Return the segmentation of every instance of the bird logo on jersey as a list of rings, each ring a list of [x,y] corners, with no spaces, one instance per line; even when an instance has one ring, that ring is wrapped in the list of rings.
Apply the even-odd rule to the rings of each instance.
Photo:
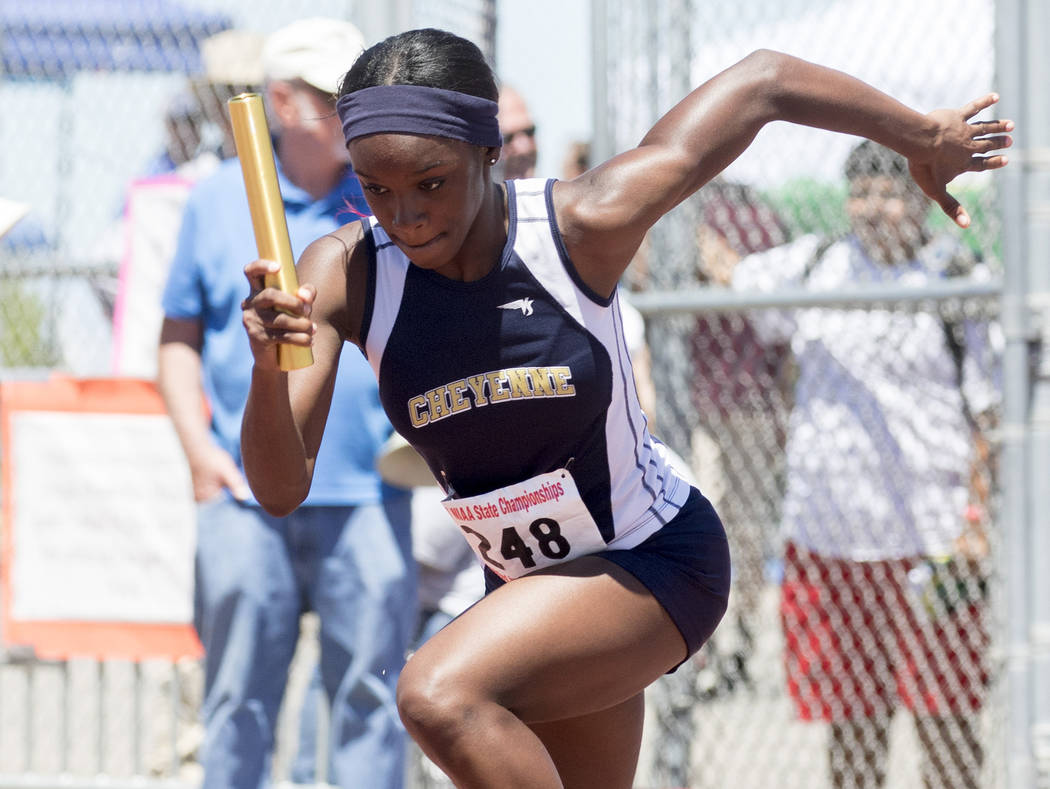
[[[523,316],[529,316],[533,314],[533,300],[530,298],[521,298],[498,306],[499,309],[510,310],[521,309]]]

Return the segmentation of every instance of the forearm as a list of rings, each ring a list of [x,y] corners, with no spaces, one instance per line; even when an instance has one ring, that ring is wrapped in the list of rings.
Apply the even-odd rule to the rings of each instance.
[[[212,443],[203,403],[201,365],[199,353],[193,348],[181,342],[161,343],[158,354],[158,388],[188,462],[192,468],[198,460],[198,455]]]
[[[242,463],[251,489],[262,506],[274,515],[285,515],[292,511],[305,499],[310,487],[314,458],[309,456],[302,433],[297,423],[292,405],[287,372],[261,369],[254,367],[251,386],[243,417],[241,437]]]
[[[870,85],[843,72],[779,53],[763,52],[758,57],[769,61],[765,90],[766,122],[779,120],[868,138],[910,158],[921,155],[938,143],[939,126],[925,114],[909,107]]]
[[[696,190],[741,155],[764,126],[775,121],[784,121],[872,139],[910,157],[935,145],[938,126],[925,116],[871,86],[844,73],[777,52],[759,50],[702,84],[665,115],[644,138],[641,145],[665,150],[669,154],[662,164],[667,170],[661,182],[673,181],[674,168],[680,168],[680,191],[676,196],[676,202]]]
[[[623,153],[574,180],[558,184],[554,192],[555,209],[566,247],[584,281],[599,293],[610,293],[649,229],[658,219],[712,179],[742,154],[765,124],[785,121],[869,138],[907,157],[909,173],[921,190],[961,227],[967,227],[971,219],[946,186],[963,172],[998,169],[1008,163],[1005,155],[993,153],[1011,146],[1012,120],[969,121],[999,100],[997,94],[986,94],[959,108],[919,113],[873,87],[846,74],[786,55],[763,50],[752,54],[701,85],[660,119],[636,148]]]
[[[270,273],[271,263],[259,260],[244,269],[252,286],[252,296],[242,305],[244,322],[254,359],[250,388],[242,421],[241,440],[242,462],[249,484],[261,504],[274,515],[288,514],[304,501],[310,489],[315,459],[319,450],[335,384],[339,357],[344,339],[337,327],[344,324],[346,280],[343,264],[344,244],[333,245],[330,239],[312,243],[300,261],[299,273],[303,283],[294,295],[264,286],[264,275]],[[289,372],[279,369],[276,352],[279,343],[311,347],[313,364]],[[318,297],[313,281],[329,285],[326,291],[336,295],[328,299]]]

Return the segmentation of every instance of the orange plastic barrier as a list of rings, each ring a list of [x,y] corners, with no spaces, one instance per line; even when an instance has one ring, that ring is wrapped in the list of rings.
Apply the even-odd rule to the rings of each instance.
[[[157,389],[151,381],[132,379],[78,379],[57,377],[43,382],[0,382],[0,446],[2,450],[2,553],[0,557],[0,635],[6,645],[30,645],[40,658],[61,659],[78,656],[105,659],[177,658],[202,654],[189,618],[192,607],[192,546],[195,526],[188,474]]]

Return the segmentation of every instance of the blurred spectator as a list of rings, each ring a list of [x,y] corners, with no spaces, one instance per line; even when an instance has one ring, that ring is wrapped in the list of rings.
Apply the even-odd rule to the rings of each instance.
[[[481,598],[484,593],[484,580],[483,569],[460,532],[450,520],[440,503],[444,496],[443,491],[435,485],[415,489],[413,495],[413,554],[418,564],[420,593],[420,614],[416,637],[417,647]]]
[[[43,331],[43,310],[34,293],[19,279],[5,279],[0,290],[0,367],[27,367],[41,362],[37,340]],[[11,259],[44,247],[48,242],[42,229],[27,216],[31,207],[25,203],[0,197],[0,271]]]
[[[413,488],[412,518],[413,532],[412,536],[413,552],[419,574],[419,615],[414,643],[415,649],[481,598],[485,591],[482,567],[469,547],[460,531],[450,519],[441,502],[445,495],[439,486],[422,478],[431,476],[427,465],[419,457],[417,469],[413,472],[390,473],[384,469],[384,462],[380,463],[381,472],[387,481],[400,486],[407,485]],[[415,452],[406,443],[403,451]],[[389,467],[389,452],[385,463]]]
[[[736,684],[750,682],[747,663],[754,646],[755,625],[768,560],[779,551],[774,537],[783,491],[783,456],[791,373],[787,345],[762,343],[745,314],[716,312],[699,314],[691,340],[692,370],[691,394],[697,421],[690,438],[694,473],[725,524],[733,559],[733,581],[730,608],[719,629],[705,647],[708,664],[707,691],[731,690]],[[784,243],[787,229],[751,187],[716,179],[699,191],[700,223],[697,228],[699,281],[725,284],[736,263],[743,257]]]
[[[947,321],[934,314],[883,309],[803,308],[766,311],[751,318],[760,340],[767,344],[791,342],[798,367],[786,449],[786,488],[781,519],[786,543],[781,615],[786,638],[786,670],[789,690],[800,718],[830,723],[828,762],[835,787],[877,787],[885,780],[891,716],[899,704],[913,711],[922,749],[924,786],[934,789],[978,787],[982,758],[976,720],[986,694],[987,670],[983,567],[987,544],[970,484],[980,426],[986,426],[997,400],[986,325],[973,320]],[[905,160],[867,141],[856,147],[847,160],[849,236],[835,240],[805,237],[792,244],[745,258],[732,272],[735,289],[803,288],[823,291],[869,283],[921,286],[976,269],[970,253],[952,236],[935,236],[924,226],[929,205],[909,177]]]
[[[434,484],[415,488],[413,492],[413,552],[419,572],[419,595],[420,609],[415,643],[416,649],[483,596],[485,591],[484,571],[463,535],[440,504],[445,495],[442,489]],[[452,784],[442,771],[413,746],[418,753],[416,776],[421,789],[451,788]],[[420,458],[423,472],[431,473]]]
[[[264,41],[263,34],[247,30],[233,29],[221,32],[206,39],[201,45],[202,75],[191,81],[190,90],[200,108],[204,123],[201,132],[201,141],[206,151],[211,151],[222,160],[236,155],[227,103],[230,98],[241,93],[258,91],[263,83],[264,74],[260,57]]]
[[[185,205],[192,186],[218,168],[221,159],[235,155],[226,101],[237,93],[260,90],[262,83],[261,50],[264,36],[251,31],[226,30],[207,39],[201,44],[202,74],[192,79],[188,90],[175,96],[164,119],[169,136],[165,151],[150,164],[145,177],[134,180],[128,187],[122,219],[105,233],[105,237],[92,255],[120,262],[120,275],[112,296],[113,344],[110,373],[153,379],[156,374],[156,342],[162,322],[160,299],[172,258]]]
[[[503,179],[510,180],[534,177],[537,162],[536,125],[521,94],[510,85],[504,84],[500,88],[498,111],[498,120],[503,139],[503,144],[500,157]]]
[[[198,154],[202,142],[204,117],[200,107],[195,98],[188,92],[179,92],[170,101],[164,113],[165,147],[146,167],[143,173],[147,176],[160,175],[173,172],[182,165],[194,159]]]
[[[562,180],[570,180],[582,174],[590,168],[591,146],[589,142],[583,141],[574,141],[568,146],[562,165]]]
[[[753,651],[761,592],[765,586],[765,562],[776,549],[771,543],[782,493],[783,442],[786,408],[783,397],[789,369],[786,347],[763,345],[743,314],[708,311],[678,323],[672,334],[683,342],[672,351],[663,348],[663,362],[687,364],[687,416],[681,416],[681,424],[692,427],[688,440],[691,481],[711,500],[725,525],[733,564],[732,587],[726,616],[696,657],[660,679],[647,690],[647,703],[653,719],[652,745],[643,760],[653,785],[688,785],[695,761],[693,750],[697,737],[696,704],[752,683],[747,663]],[[705,185],[689,203],[696,215],[696,270],[688,273],[699,283],[724,284],[737,261],[746,254],[784,242],[786,232],[779,219],[751,188],[717,179]],[[636,292],[651,288],[650,266],[657,265],[647,238],[625,275],[625,286]],[[673,386],[665,394],[664,403],[676,400]]]
[[[330,707],[329,782],[340,786],[402,789],[406,739],[395,708],[394,691],[415,624],[416,580],[409,535],[410,502],[407,493],[381,484],[373,458],[391,430],[380,406],[374,376],[360,353],[349,345],[341,358],[326,436],[316,461],[310,495],[299,508],[285,518],[270,517],[252,500],[240,466],[240,425],[252,370],[252,357],[240,321],[240,299],[247,290],[242,267],[257,255],[240,166],[231,159],[195,187],[189,197],[163,301],[165,315],[159,352],[159,384],[190,466],[199,516],[194,621],[206,653],[203,750],[204,788],[257,789],[268,781],[278,713],[304,610],[316,610],[320,624],[320,675]],[[276,31],[266,41],[261,54],[282,194],[293,253],[367,209],[349,162],[333,102],[338,80],[363,47],[363,37],[351,23],[333,19],[304,19]],[[210,422],[201,408],[202,385],[210,407]]]
[[[30,214],[30,206],[24,203],[0,197],[0,243],[6,251],[17,253],[48,246],[48,238],[42,227]]]
[[[27,204],[5,198],[0,198],[0,238],[6,238],[11,231],[24,219],[29,212],[29,207]]]
[[[422,457],[396,432],[385,443],[377,459],[377,468],[384,481],[396,487],[412,490],[412,552],[418,575],[418,613],[411,650],[415,649],[483,596],[485,589],[483,568],[460,531],[441,504],[445,496]],[[303,700],[298,746],[290,776],[295,784],[317,784],[320,778],[316,762],[318,735],[318,704],[323,692],[317,671],[312,675]],[[414,765],[427,784],[449,785],[440,770],[430,762],[411,744]]]
[[[397,487],[412,489],[412,545],[419,572],[419,611],[414,648],[418,648],[422,643],[484,595],[484,578],[481,565],[441,503],[445,496],[422,457],[398,434],[393,434],[384,446],[377,460],[377,467],[384,480]]]

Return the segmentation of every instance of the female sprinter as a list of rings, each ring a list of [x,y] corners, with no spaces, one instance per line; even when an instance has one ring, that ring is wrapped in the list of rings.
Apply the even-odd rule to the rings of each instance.
[[[850,76],[774,52],[757,51],[696,89],[655,124],[638,146],[569,181],[492,181],[491,171],[500,154],[496,81],[475,45],[442,31],[416,30],[387,39],[361,54],[343,80],[337,106],[354,169],[374,215],[316,241],[300,259],[297,295],[262,287],[271,263],[257,260],[245,269],[252,288],[243,315],[256,361],[242,437],[246,471],[259,502],[276,515],[292,511],[306,495],[327,415],[340,346],[349,340],[362,348],[378,376],[381,399],[394,427],[418,449],[449,496],[446,508],[487,569],[489,594],[415,652],[400,677],[398,704],[408,732],[459,787],[583,787],[630,788],[640,746],[644,687],[700,649],[725,612],[730,576],[725,534],[707,499],[681,479],[647,429],[633,386],[616,295],[617,283],[650,226],[738,157],[767,122],[782,120],[868,137],[907,156],[914,179],[961,227],[970,220],[945,187],[959,173],[1003,167],[1012,122],[967,122],[998,99],[990,94],[959,109],[920,114]],[[279,342],[313,347],[313,366],[289,373],[278,370],[273,345]]]

